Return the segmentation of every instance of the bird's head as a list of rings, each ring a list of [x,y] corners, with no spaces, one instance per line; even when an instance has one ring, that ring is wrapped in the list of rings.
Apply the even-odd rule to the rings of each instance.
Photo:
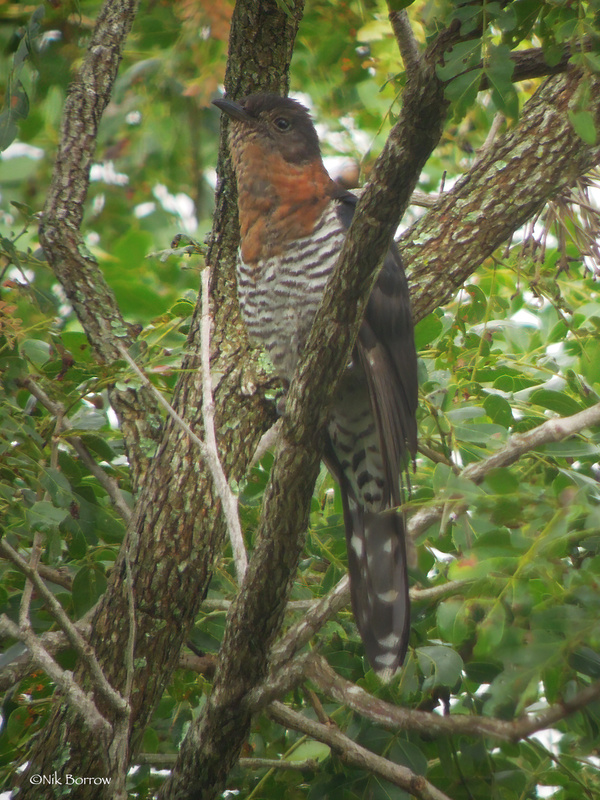
[[[235,162],[250,143],[266,154],[276,153],[290,164],[299,165],[321,160],[318,137],[307,109],[297,101],[272,94],[253,94],[237,102],[227,99],[219,99],[212,102],[231,119],[230,143],[233,157]]]

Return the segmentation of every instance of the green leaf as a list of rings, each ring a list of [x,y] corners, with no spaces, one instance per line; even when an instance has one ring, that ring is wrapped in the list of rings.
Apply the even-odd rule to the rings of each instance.
[[[585,675],[595,680],[600,679],[600,655],[595,651],[588,647],[582,646],[569,657],[569,664],[572,668]]]
[[[29,113],[29,99],[21,82],[18,80],[13,83],[11,92],[7,93],[5,100],[7,106],[0,114],[0,151],[4,150],[14,141],[18,134],[18,122],[25,119]]]
[[[50,496],[54,504],[61,508],[68,508],[73,500],[73,490],[68,480],[59,470],[48,467],[44,469],[40,479],[40,483]]]
[[[423,688],[429,690],[436,686],[454,687],[460,679],[463,667],[463,662],[460,656],[455,651],[448,647],[438,646],[428,646],[415,649],[420,669],[426,679]]]
[[[25,357],[31,361],[35,366],[40,367],[44,365],[50,358],[51,354],[51,349],[49,344],[44,341],[36,339],[27,339],[21,343],[21,351]]]
[[[82,361],[88,363],[94,361],[94,359],[87,336],[83,332],[73,331],[63,331],[60,337],[64,346],[72,355],[76,361]]]
[[[493,101],[497,108],[510,118],[517,118],[519,110],[519,100],[512,79],[515,64],[511,58],[509,48],[503,44],[488,46],[485,70],[492,92]]]
[[[173,304],[169,310],[170,314],[175,317],[180,317],[184,318],[189,316],[193,313],[194,309],[194,304],[187,300],[183,299],[179,299],[175,304]]]
[[[438,337],[443,329],[442,321],[434,314],[430,314],[419,322],[415,327],[415,345],[417,350],[423,349]]]
[[[477,656],[484,659],[494,655],[503,638],[505,632],[506,618],[506,612],[503,606],[498,602],[496,602],[478,628],[477,637],[477,643],[474,651]]]
[[[317,741],[306,741],[301,744],[286,756],[285,760],[291,762],[299,762],[307,760],[314,760],[320,762],[324,761],[329,758],[331,752],[329,746]]]
[[[415,0],[388,0],[387,4],[390,11],[399,11],[407,8],[415,2]]]
[[[563,416],[569,416],[583,410],[581,405],[567,394],[561,392],[544,389],[540,389],[533,392],[530,397],[531,403],[553,411]]]
[[[582,354],[579,360],[581,372],[589,383],[592,385],[600,383],[600,337],[590,337],[585,340]]]
[[[492,492],[502,495],[505,494],[513,494],[518,492],[520,484],[518,478],[513,474],[509,468],[496,468],[488,472],[485,479],[485,482]]]
[[[493,422],[504,427],[509,428],[513,423],[512,408],[505,398],[497,394],[488,394],[485,399],[483,405],[487,415]]]
[[[588,145],[594,145],[597,140],[597,133],[594,118],[590,112],[585,110],[575,112],[571,111],[568,112],[570,122],[578,136]]]
[[[98,538],[108,543],[120,544],[123,540],[125,533],[125,528],[124,524],[106,511],[100,507],[95,507],[94,514],[95,532]]]
[[[32,716],[29,710],[26,706],[21,706],[12,711],[6,724],[6,735],[9,741],[14,742],[19,742],[25,735],[30,724],[31,726]]]
[[[436,615],[438,628],[441,635],[455,647],[459,645],[469,636],[471,628],[468,618],[467,607],[463,600],[452,599],[443,602],[439,604]]]
[[[97,601],[105,593],[107,584],[106,579],[101,571],[84,565],[76,574],[73,580],[72,595],[75,614],[77,618],[83,616]]]
[[[116,454],[106,439],[97,435],[89,433],[85,433],[80,437],[88,449],[102,460],[111,463],[116,456]]]
[[[57,508],[51,503],[47,501],[38,501],[28,508],[26,514],[28,522],[33,530],[44,531],[49,531],[56,528],[69,516],[69,512],[63,508]]]

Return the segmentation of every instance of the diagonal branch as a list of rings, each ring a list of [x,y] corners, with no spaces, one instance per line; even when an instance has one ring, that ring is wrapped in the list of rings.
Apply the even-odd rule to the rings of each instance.
[[[402,254],[411,269],[410,279],[414,318],[416,322],[450,299],[453,294],[476,269],[547,201],[563,188],[590,170],[600,159],[600,146],[584,144],[570,124],[568,112],[576,101],[583,79],[579,71],[571,70],[564,74],[548,78],[525,106],[517,125],[498,140],[449,192],[444,193],[432,208],[403,234],[399,243]],[[591,82],[589,110],[600,128],[600,76],[592,75],[585,78]]]
[[[17,639],[23,642],[29,651],[35,664],[42,669],[61,690],[67,700],[79,713],[87,726],[94,735],[100,735],[106,745],[112,736],[112,726],[100,713],[92,700],[81,688],[76,682],[70,672],[63,670],[44,648],[39,639],[30,628],[20,628],[3,614],[0,618],[0,635]]]
[[[89,182],[89,171],[95,151],[98,128],[105,108],[110,99],[125,41],[130,30],[137,10],[138,0],[105,0],[99,14],[88,50],[77,77],[71,86],[64,107],[60,141],[53,174],[39,228],[40,242],[50,265],[71,303],[98,359],[105,362],[116,360],[119,341],[131,344],[136,329],[126,323],[96,261],[86,249],[80,232]],[[140,442],[156,440],[161,423],[154,405],[147,393],[111,388],[111,402],[120,418],[135,485],[147,466],[147,459]]]
[[[66,635],[71,645],[78,654],[90,675],[98,692],[109,705],[120,715],[126,715],[129,709],[128,704],[118,692],[111,686],[103,672],[95,654],[78,629],[71,621],[62,607],[51,591],[47,588],[35,569],[30,566],[11,546],[5,539],[1,539],[0,547],[8,557],[25,575],[43,599],[48,609]],[[22,639],[26,645],[28,640]]]
[[[549,727],[568,716],[586,707],[600,697],[600,681],[581,690],[568,700],[560,702],[537,714],[525,715],[513,721],[508,721],[491,717],[461,714],[441,716],[440,714],[403,708],[375,697],[360,687],[337,674],[322,657],[314,656],[309,662],[306,676],[325,694],[388,730],[410,730],[427,737],[451,735],[488,736],[505,741],[517,741]]]
[[[420,63],[420,57],[419,46],[409,21],[407,10],[396,11],[389,9],[389,19],[397,42],[407,75],[408,80],[414,79]],[[388,1],[388,9],[390,5]]]
[[[394,763],[370,751],[354,742],[334,726],[314,721],[290,709],[282,703],[276,702],[269,707],[269,715],[277,722],[285,727],[297,730],[330,746],[344,763],[367,770],[403,789],[420,800],[451,800],[448,796],[436,788],[423,777],[414,773],[409,769]]]
[[[509,466],[526,454],[546,444],[559,441],[582,432],[586,429],[600,426],[600,402],[569,417],[551,419],[527,432],[512,435],[505,446],[484,460],[470,464],[461,471],[461,476],[477,484],[482,482],[490,471],[497,468]],[[410,536],[415,537],[441,518],[446,507],[446,502],[421,509],[411,517],[409,527]],[[459,513],[467,508],[460,501],[456,501],[455,513]]]

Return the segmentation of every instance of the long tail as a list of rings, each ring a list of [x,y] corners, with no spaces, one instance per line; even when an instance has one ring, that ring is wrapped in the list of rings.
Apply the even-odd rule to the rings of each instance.
[[[393,511],[374,513],[359,507],[352,508],[345,497],[344,510],[352,603],[354,614],[368,660],[381,679],[390,681],[405,659],[410,632],[410,616],[404,524],[401,516]]]

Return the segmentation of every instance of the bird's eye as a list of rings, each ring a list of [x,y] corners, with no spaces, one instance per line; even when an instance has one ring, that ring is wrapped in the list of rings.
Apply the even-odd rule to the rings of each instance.
[[[274,124],[279,130],[283,132],[288,131],[291,127],[291,123],[285,118],[279,117],[274,120]]]

